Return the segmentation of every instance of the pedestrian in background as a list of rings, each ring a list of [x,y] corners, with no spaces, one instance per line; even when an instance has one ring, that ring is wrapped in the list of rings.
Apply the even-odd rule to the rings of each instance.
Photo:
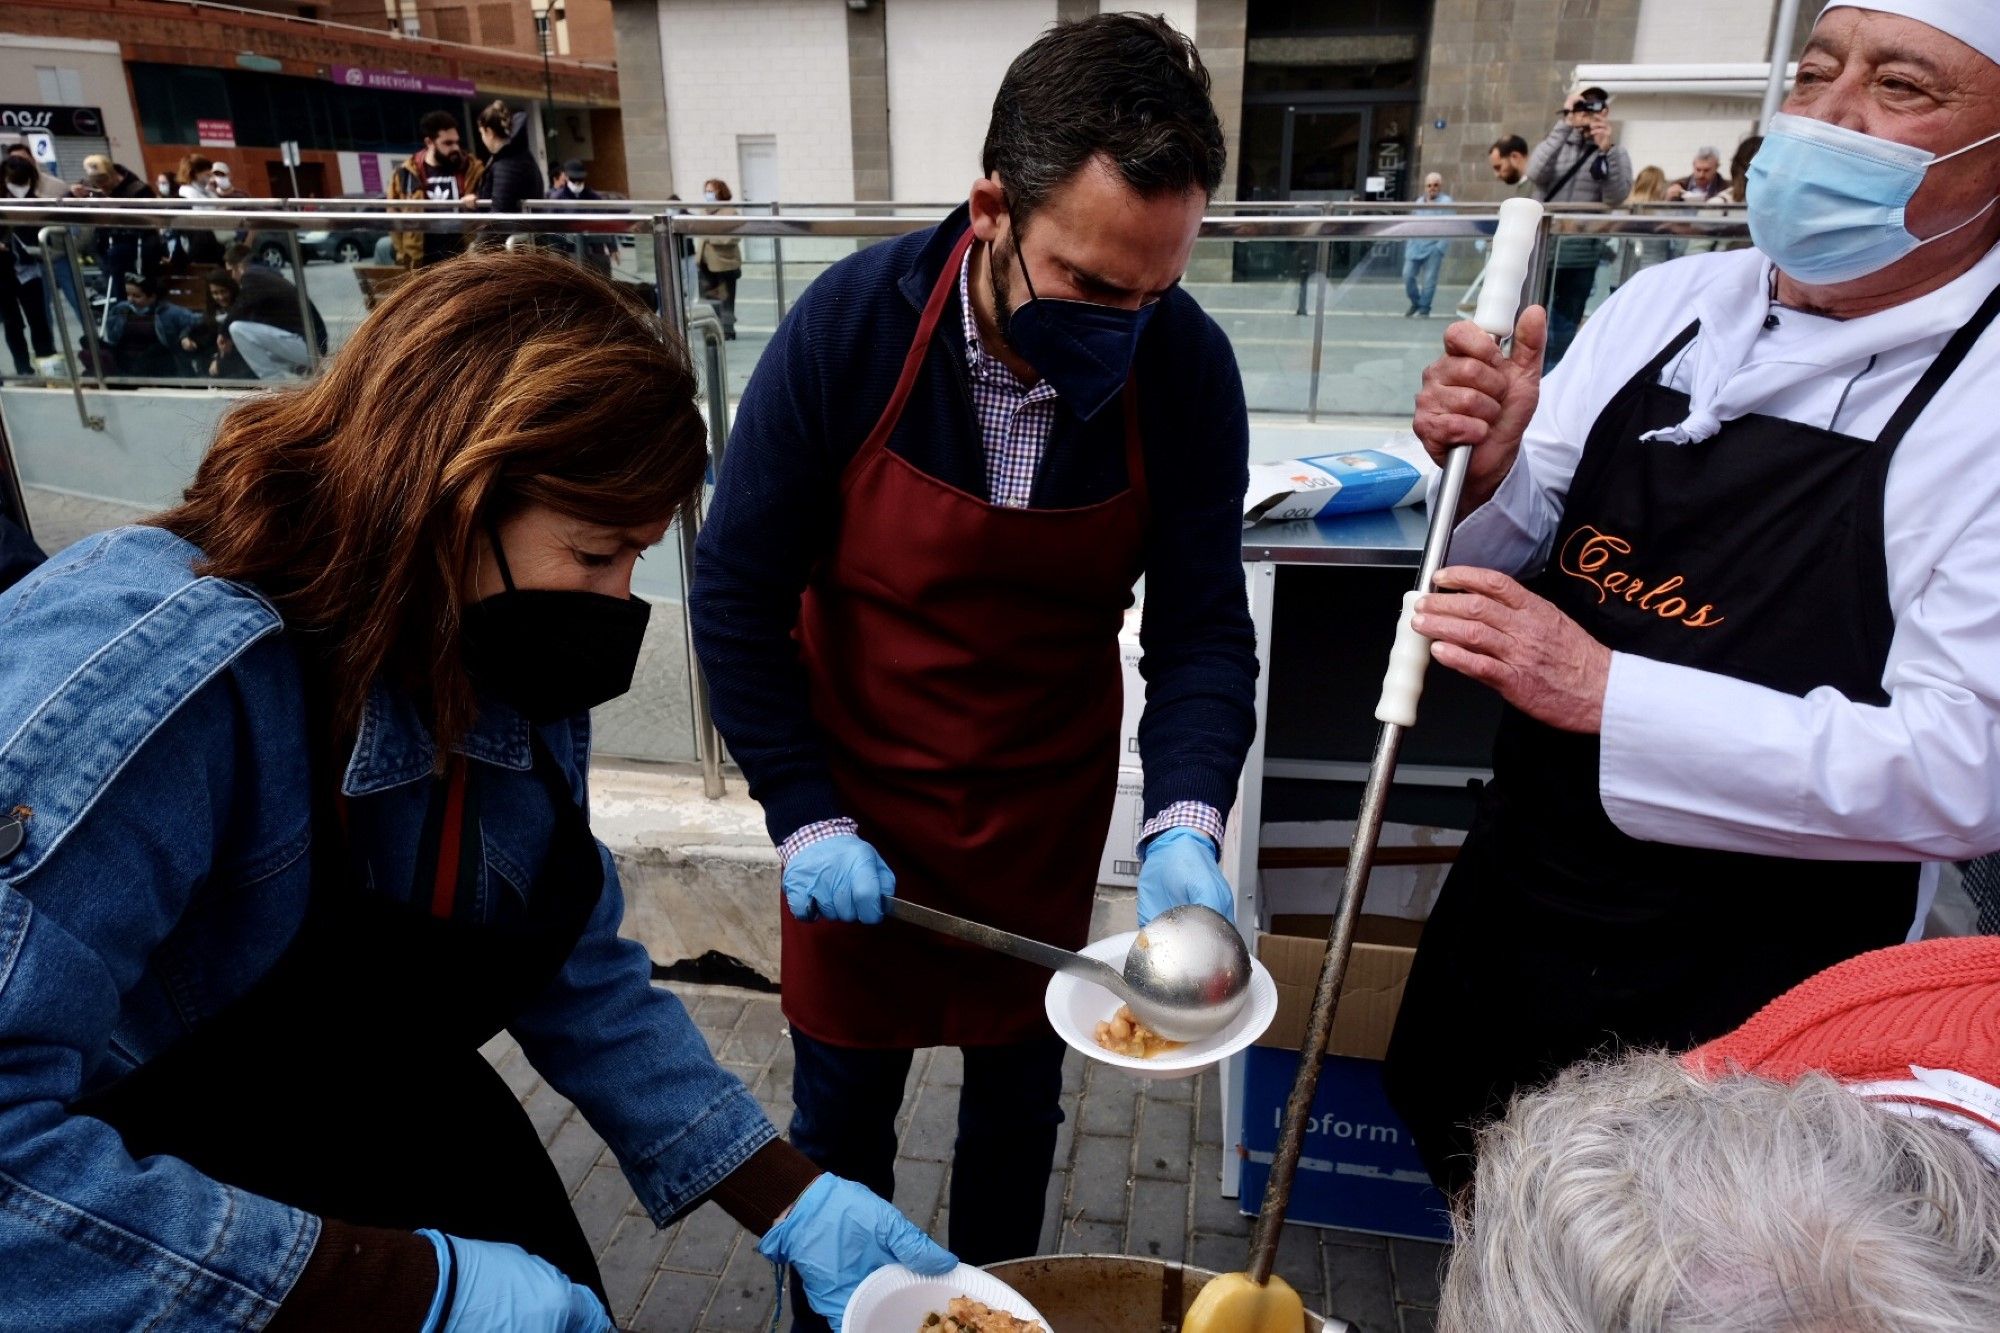
[[[1523,137],[1517,134],[1499,139],[1489,147],[1489,164],[1497,181],[1515,196],[1539,196],[1539,190],[1527,177],[1529,158],[1529,146]]]
[[[1537,185],[1544,203],[1620,203],[1632,193],[1633,173],[1628,154],[1614,143],[1615,135],[1608,116],[1609,96],[1602,88],[1588,87],[1568,96],[1556,124],[1531,155],[1526,176]],[[1605,249],[1600,239],[1593,236],[1564,237],[1557,245],[1549,313],[1549,330],[1545,369],[1553,369],[1560,361],[1582,322]]]
[[[1747,203],[1747,190],[1750,167],[1765,138],[1761,134],[1746,138],[1739,145],[1731,162],[1731,184],[1716,198],[1716,203],[1741,205]]]
[[[254,263],[248,246],[232,245],[224,256],[227,270],[240,286],[226,329],[227,337],[259,380],[296,378],[308,374],[312,367],[312,357],[305,341],[306,333],[299,290],[279,273]],[[313,337],[322,356],[329,350],[325,326],[316,308],[310,308]]]
[[[541,169],[530,152],[528,142],[523,132],[528,120],[527,112],[513,111],[505,101],[495,100],[480,113],[477,123],[479,135],[488,155],[485,171],[479,176],[477,196],[489,200],[495,213],[519,213],[525,200],[543,198],[547,192]]]
[[[130,275],[123,282],[124,297],[107,308],[103,339],[114,357],[114,374],[149,379],[181,377],[185,373],[182,359],[175,353],[183,337],[192,331],[200,319],[194,312],[165,299],[158,275]]]
[[[1402,277],[1410,305],[1404,316],[1429,318],[1442,264],[1450,242],[1441,237],[1406,242]],[[1432,172],[1425,177],[1420,203],[1435,205],[1450,204],[1455,201],[1444,190],[1444,182],[1440,173]],[[1431,216],[1442,216],[1450,210],[1432,211]]]
[[[1728,191],[1731,180],[1722,176],[1718,149],[1705,146],[1697,150],[1688,176],[1667,185],[1665,198],[1672,201],[1705,202]]]
[[[485,165],[465,152],[459,124],[450,113],[441,110],[429,112],[418,122],[423,145],[391,174],[386,193],[387,199],[453,202],[475,197]],[[392,231],[393,261],[409,268],[419,268],[463,252],[467,242],[462,234],[409,229]]]
[[[733,237],[703,237],[697,249],[697,267],[700,297],[714,307],[721,322],[726,340],[734,340],[736,336],[736,296],[742,268],[741,243]],[[704,199],[711,204],[730,201],[733,197],[728,183],[719,179],[710,179],[704,182]],[[729,207],[708,209],[710,216],[738,215],[739,209]]]
[[[38,239],[39,229],[30,223],[3,228],[5,251],[0,253],[0,324],[4,324],[5,338],[17,372],[23,376],[36,374],[35,360],[52,356],[54,351]],[[33,192],[39,170],[30,158],[9,154],[0,165],[0,179],[4,179],[7,198],[24,199]]]
[[[580,233],[551,236],[547,242],[571,253],[587,266],[608,277],[614,260],[617,243],[615,239],[594,238]],[[546,194],[549,201],[599,201],[605,197],[588,186],[588,167],[582,160],[573,158],[564,162],[555,182]]]
[[[1612,291],[1616,290],[1639,271],[1675,257],[1675,240],[1669,236],[1629,236],[1619,242],[1618,268]],[[1671,201],[1673,185],[1667,181],[1663,167],[1650,165],[1639,172],[1624,203],[1627,208]]]
[[[157,233],[140,229],[99,226],[95,230],[93,246],[107,284],[107,295],[116,291],[118,282],[127,274],[154,272],[161,264],[161,245]],[[84,179],[72,189],[72,195],[83,200],[161,197],[144,180],[108,156],[95,154],[86,157]]]

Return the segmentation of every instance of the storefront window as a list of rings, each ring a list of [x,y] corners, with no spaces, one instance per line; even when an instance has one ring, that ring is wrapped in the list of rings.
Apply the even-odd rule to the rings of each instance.
[[[237,145],[271,148],[291,139],[312,150],[396,152],[413,149],[418,143],[417,121],[432,109],[444,109],[463,118],[464,108],[457,99],[427,95],[351,89],[325,81],[256,72],[135,63],[130,68],[144,138],[155,145],[195,145],[198,119],[231,121]]]

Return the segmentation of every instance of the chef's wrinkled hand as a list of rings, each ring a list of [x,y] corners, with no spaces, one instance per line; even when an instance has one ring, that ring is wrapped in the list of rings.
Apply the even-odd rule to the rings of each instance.
[[[856,836],[843,834],[808,844],[788,861],[783,872],[783,890],[789,910],[800,922],[821,919],[868,924],[880,923],[884,915],[883,900],[894,895],[895,876],[871,844]]]
[[[1143,847],[1137,899],[1138,923],[1142,928],[1161,913],[1180,905],[1197,904],[1212,908],[1233,922],[1233,894],[1219,867],[1217,847],[1207,835],[1193,828],[1181,827],[1166,830],[1149,840]]]
[[[589,1289],[574,1282],[548,1262],[512,1244],[470,1240],[427,1229],[417,1233],[430,1241],[437,1253],[440,1274],[438,1291],[421,1333],[613,1333],[613,1325],[601,1302]]]
[[[1521,712],[1560,730],[1589,734],[1600,733],[1612,653],[1556,607],[1504,574],[1482,568],[1457,566],[1438,571],[1434,591],[1419,599],[1412,627],[1433,641],[1431,652],[1437,663],[1488,685]]]
[[[1473,451],[1460,509],[1461,516],[1484,504],[1511,470],[1518,446],[1538,404],[1548,320],[1542,306],[1533,306],[1520,313],[1511,353],[1503,353],[1496,339],[1470,321],[1457,321],[1444,331],[1445,354],[1423,372],[1423,386],[1416,399],[1413,429],[1432,458],[1440,464],[1455,446],[1470,445]]]
[[[956,1268],[958,1260],[926,1235],[887,1202],[860,1185],[829,1173],[818,1176],[793,1204],[787,1215],[760,1240],[757,1251],[768,1259],[789,1264],[799,1276],[812,1309],[827,1319],[837,1333],[847,1304],[863,1279],[886,1264],[899,1263],[923,1276],[940,1276]]]

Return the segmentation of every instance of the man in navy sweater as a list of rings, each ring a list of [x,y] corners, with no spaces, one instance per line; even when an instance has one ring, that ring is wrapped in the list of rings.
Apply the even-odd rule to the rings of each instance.
[[[1084,943],[1114,792],[1121,690],[1116,636],[1139,575],[1147,577],[1140,742],[1146,783],[1140,920],[1190,901],[1231,912],[1217,851],[1254,724],[1255,657],[1239,551],[1248,415],[1228,339],[1178,284],[1225,162],[1222,137],[1193,44],[1155,17],[1109,14],[1052,29],[1014,62],[1001,86],[970,201],[936,228],[862,250],[817,279],[787,317],[745,392],[695,569],[693,627],[718,720],[784,859],[784,1004],[796,1047],[794,1143],[824,1166],[891,1194],[895,1120],[914,1048],[954,1044],[966,1050],[950,1211],[951,1248],[972,1264],[1033,1253],[1057,1134],[1063,1048],[1041,1010],[1046,973],[881,918],[891,893],[1073,949]]]

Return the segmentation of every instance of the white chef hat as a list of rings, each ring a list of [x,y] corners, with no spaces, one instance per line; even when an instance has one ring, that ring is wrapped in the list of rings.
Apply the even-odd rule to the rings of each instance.
[[[1839,8],[1859,8],[1913,19],[1946,33],[2000,65],[2000,5],[1990,0],[1869,0],[1865,3],[1851,3],[1847,0],[1833,0],[1822,13]]]

